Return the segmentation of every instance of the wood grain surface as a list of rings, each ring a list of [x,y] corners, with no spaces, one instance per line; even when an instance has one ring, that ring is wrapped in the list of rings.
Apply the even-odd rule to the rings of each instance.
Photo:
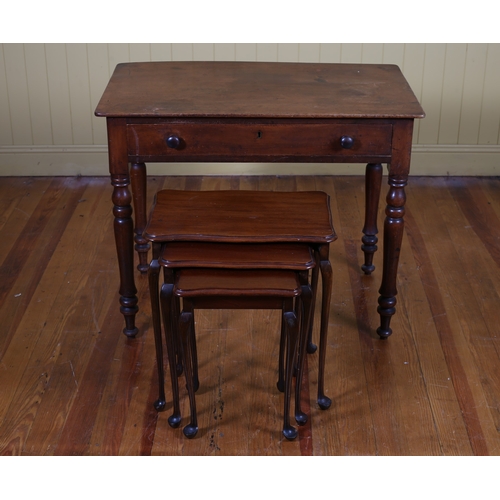
[[[118,64],[95,112],[96,116],[119,117],[235,117],[306,118],[416,118],[424,116],[424,112],[398,66],[389,64],[369,64],[273,63],[267,62],[174,61],[170,62],[146,62]]]
[[[500,338],[497,331],[500,323],[500,180],[496,178],[409,178],[405,227],[398,277],[397,311],[392,324],[394,335],[381,341],[374,332],[378,322],[376,307],[382,259],[380,250],[374,255],[375,274],[366,277],[360,269],[362,262],[361,241],[364,213],[364,177],[249,177],[148,177],[148,203],[159,189],[222,190],[324,191],[331,197],[332,220],[338,237],[329,247],[334,283],[332,292],[325,381],[326,393],[334,401],[330,409],[322,412],[316,404],[318,353],[307,356],[308,374],[303,383],[304,408],[309,407],[310,420],[293,443],[281,437],[282,395],[276,388],[280,325],[279,310],[196,310],[195,316],[198,345],[200,388],[196,396],[200,431],[194,440],[185,439],[181,430],[168,427],[169,391],[166,412],[157,414],[152,405],[157,396],[157,378],[147,279],[137,274],[140,334],[134,339],[125,338],[118,303],[118,274],[112,229],[111,189],[108,178],[1,178],[0,187],[0,455],[374,455],[403,456],[500,455]],[[384,180],[379,211],[379,230],[382,226],[386,187]],[[187,416],[187,395],[181,378],[181,411]],[[315,322],[314,337],[317,341],[319,321]]]

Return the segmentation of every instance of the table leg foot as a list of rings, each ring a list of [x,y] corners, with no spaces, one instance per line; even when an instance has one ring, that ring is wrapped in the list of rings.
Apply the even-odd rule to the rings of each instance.
[[[396,311],[395,304],[396,306],[396,297],[386,297],[380,296],[378,300],[379,303],[378,312],[380,316],[380,326],[377,330],[377,333],[381,339],[386,339],[392,334],[392,330],[389,325],[392,317]]]
[[[166,402],[167,401],[158,399],[154,403],[154,408],[159,412],[164,411],[166,407]]]
[[[139,331],[137,327],[129,328],[127,328],[127,327],[123,329],[123,333],[129,338],[135,338]]]
[[[382,341],[388,338],[392,333],[392,329],[388,327],[380,326],[382,327],[377,328],[377,333]]]
[[[282,432],[283,432],[284,437],[288,440],[294,440],[298,435],[298,431],[293,426],[289,426],[289,427],[284,428]]]
[[[365,234],[362,238],[362,244],[361,248],[364,254],[365,261],[361,268],[365,275],[370,275],[375,269],[375,265],[373,264],[373,260],[374,254],[377,250],[378,237],[375,235],[371,235]]]
[[[324,395],[319,396],[317,400],[318,406],[323,410],[329,409],[332,403],[332,400],[323,394]]]
[[[361,268],[365,275],[371,275],[371,273],[375,270],[375,266],[372,264],[365,264],[361,266]]]
[[[305,425],[307,423],[308,419],[308,415],[305,413],[301,411],[297,413],[296,412],[295,417],[296,423],[301,426]]]
[[[137,268],[140,273],[142,274],[146,274],[148,270],[148,264],[143,265],[139,264],[138,264]]]
[[[317,348],[317,345],[312,342],[308,341],[307,348],[307,350],[306,348],[308,354],[312,354],[316,352]]]
[[[194,438],[198,431],[198,426],[196,425],[189,424],[183,428],[183,432],[185,436],[185,437],[189,439]]]
[[[120,301],[121,305],[120,310],[124,317],[126,325],[122,332],[129,338],[134,338],[139,332],[138,328],[135,325],[135,318],[138,311],[138,299],[135,295],[135,297],[121,297]]]
[[[173,428],[178,428],[181,422],[181,417],[180,413],[174,413],[167,419],[168,421],[169,426]]]

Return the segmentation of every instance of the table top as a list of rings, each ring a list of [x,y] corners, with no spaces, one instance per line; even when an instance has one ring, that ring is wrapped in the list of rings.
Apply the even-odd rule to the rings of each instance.
[[[156,194],[154,208],[143,236],[150,241],[201,241],[226,243],[260,243],[295,242],[325,244],[333,241],[337,238],[332,224],[329,197],[326,193],[319,191],[279,192],[235,190],[205,191],[161,190]]]
[[[300,243],[257,243],[253,244],[192,242],[175,241],[163,246],[158,261],[162,266],[170,268],[209,268],[240,269],[274,269],[303,270],[311,269],[316,265],[309,245]]]
[[[118,64],[95,111],[96,116],[113,117],[164,118],[346,118],[423,118],[425,114],[398,66],[385,64],[280,63],[264,62],[144,62]]]

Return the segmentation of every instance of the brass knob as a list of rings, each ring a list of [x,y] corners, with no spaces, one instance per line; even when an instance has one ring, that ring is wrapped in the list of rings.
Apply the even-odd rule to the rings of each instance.
[[[345,149],[350,149],[352,148],[354,144],[354,140],[353,137],[349,136],[342,136],[340,140],[341,147]]]
[[[176,135],[171,135],[166,139],[166,143],[169,148],[176,149],[179,147],[181,142],[179,137],[175,136]]]

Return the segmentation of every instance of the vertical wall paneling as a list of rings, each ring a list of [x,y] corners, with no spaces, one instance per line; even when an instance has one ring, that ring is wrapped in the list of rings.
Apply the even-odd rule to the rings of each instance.
[[[92,109],[92,122],[93,144],[107,144],[106,120],[95,116],[93,113],[109,80],[111,73],[109,66],[108,52],[108,48],[106,44],[88,44],[87,49],[88,55],[89,82],[91,103]]]
[[[151,61],[151,51],[149,43],[135,43],[135,44],[129,44],[130,61],[135,62],[144,62]]]
[[[324,43],[320,45],[320,62],[325,63],[339,63],[341,58],[341,44],[337,43]]]
[[[235,50],[236,56],[236,60],[241,61],[257,61],[257,47],[255,43],[240,43],[236,45]]]
[[[299,43],[279,43],[278,46],[278,62],[297,62],[299,59]]]
[[[151,61],[172,61],[172,44],[168,43],[156,43],[151,45]]]
[[[33,141],[31,125],[31,119],[29,105],[29,100],[24,51],[23,44],[4,44],[4,54],[8,96],[9,96],[11,126],[13,142],[14,145],[32,145]]]
[[[59,43],[45,44],[45,49],[47,65],[48,84],[51,112],[51,121],[54,144],[66,145],[73,144],[71,121],[69,89],[68,72],[65,44]]]
[[[235,44],[231,43],[214,43],[214,52],[215,60],[222,61],[235,61]]]
[[[0,145],[11,145],[13,144],[10,109],[9,96],[7,88],[7,82],[6,67],[4,55],[4,49],[3,45],[0,45],[0,121]]]
[[[34,145],[40,145],[53,144],[53,139],[51,121],[51,108],[49,96],[46,54],[45,53],[45,46],[41,44],[25,44],[24,48],[26,67],[26,71],[30,110],[31,124]]]
[[[361,62],[362,56],[363,44],[356,44],[342,44],[341,49],[341,58],[340,62],[345,63],[357,63]]]
[[[130,48],[129,44],[112,43],[107,45],[108,65],[110,75],[112,74],[117,64],[126,62],[130,62]]]
[[[405,48],[404,44],[392,44],[384,44],[383,51],[383,56],[382,63],[387,64],[394,64],[402,68],[404,61]]]
[[[200,43],[193,43],[193,60],[198,61],[211,61],[215,60],[214,53],[214,44]]]
[[[366,63],[382,63],[384,54],[384,44],[380,43],[367,43],[363,44],[361,61],[359,62]]]
[[[486,68],[484,80],[484,85],[483,98],[481,110],[481,118],[480,122],[478,144],[498,144],[500,131],[500,44],[489,44],[487,52]]]
[[[265,61],[274,62],[278,61],[278,43],[257,43],[257,60],[265,62]]]
[[[193,44],[189,43],[172,43],[172,61],[189,61],[193,60]]]
[[[481,109],[483,102],[483,89],[486,65],[487,44],[468,44],[467,48],[463,89],[460,122],[460,126],[458,140],[458,144],[477,144],[479,133],[479,126],[481,113]]]
[[[312,43],[300,43],[299,46],[299,53],[298,62],[319,62],[320,56],[320,44]]]
[[[92,134],[92,120],[93,112],[90,95],[87,45],[82,43],[75,43],[66,45],[68,71],[69,93],[71,116],[72,133],[74,144],[81,145],[91,145],[93,141]]]
[[[446,44],[426,44],[425,58],[423,72],[422,94],[421,103],[424,110],[426,110],[426,122],[425,127],[420,127],[419,141],[426,144],[437,144],[440,118],[440,104],[442,92],[443,76],[443,69],[445,57]]]
[[[473,174],[476,170],[485,175],[500,175],[500,43],[474,44],[330,43],[114,43],[34,44],[0,43],[0,175],[16,175],[26,165],[26,175],[60,174],[100,172],[106,165],[106,121],[94,116],[94,110],[116,65],[123,62],[140,61],[226,60],[246,61],[398,64],[426,112],[426,118],[415,122],[412,173]],[[238,171],[244,172],[244,166],[233,166]]]
[[[438,143],[449,144],[457,144],[460,121],[461,103],[462,99],[465,64],[466,44],[449,44],[446,46],[443,77],[443,88],[440,107],[440,119],[438,135]]]

